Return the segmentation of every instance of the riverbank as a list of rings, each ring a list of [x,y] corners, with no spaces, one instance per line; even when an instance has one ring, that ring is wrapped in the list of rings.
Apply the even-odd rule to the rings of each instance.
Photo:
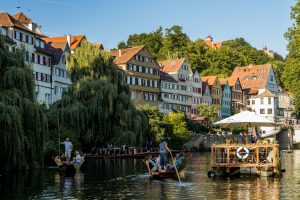
[[[189,151],[197,151],[201,152],[205,151],[209,151],[212,144],[223,144],[227,141],[225,140],[228,139],[234,141],[238,143],[243,143],[244,141],[244,136],[238,135],[225,135],[219,134],[221,135],[215,134],[193,134],[190,140],[184,146],[185,149]]]

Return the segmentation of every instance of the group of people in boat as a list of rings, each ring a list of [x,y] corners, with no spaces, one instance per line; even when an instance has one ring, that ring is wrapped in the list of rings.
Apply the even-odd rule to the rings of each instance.
[[[159,154],[158,156],[154,155],[151,155],[151,154],[144,159],[144,161],[147,167],[149,173],[154,172],[171,172],[181,168],[184,163],[186,159],[186,155],[182,152],[181,153],[177,153],[175,158],[174,161],[172,156],[173,164],[168,164],[168,154],[170,153],[171,157],[171,151],[168,145],[166,138],[162,138],[159,145]]]
[[[75,155],[72,160],[71,160],[73,145],[69,139],[70,138],[65,138],[67,139],[59,144],[63,144],[65,148],[65,150],[64,154],[60,155],[61,156],[56,156],[54,160],[58,166],[60,166],[66,164],[71,164],[69,163],[76,165],[81,165],[84,161],[84,157],[80,155],[79,151],[75,151]]]

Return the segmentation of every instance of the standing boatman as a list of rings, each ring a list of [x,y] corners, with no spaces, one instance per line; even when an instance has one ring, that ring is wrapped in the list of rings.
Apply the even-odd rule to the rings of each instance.
[[[69,162],[71,157],[71,154],[73,146],[71,142],[70,143],[69,138],[65,138],[67,139],[63,142],[61,142],[62,145],[63,143],[65,147],[65,151],[64,156],[66,157],[66,161]]]
[[[163,137],[160,142],[159,146],[160,152],[160,161],[161,169],[162,171],[166,171],[167,165],[168,156],[168,152],[172,153],[171,152],[171,151],[168,146],[168,144],[166,138]]]

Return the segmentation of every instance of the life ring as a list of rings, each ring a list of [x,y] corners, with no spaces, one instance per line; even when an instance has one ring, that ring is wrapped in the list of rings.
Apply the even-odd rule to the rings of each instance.
[[[249,155],[249,149],[243,146],[242,146],[237,149],[236,154],[238,158],[243,160],[246,159]],[[240,152],[242,150],[246,151],[245,152],[245,155],[241,155]]]

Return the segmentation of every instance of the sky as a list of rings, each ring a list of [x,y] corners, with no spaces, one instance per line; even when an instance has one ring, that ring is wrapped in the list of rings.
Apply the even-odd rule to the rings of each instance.
[[[265,46],[269,49],[273,50],[284,56],[287,54],[286,46],[287,42],[283,35],[292,24],[290,17],[290,7],[295,4],[295,0],[1,0],[0,5],[0,12],[7,12],[11,15],[21,11],[41,26],[44,34],[50,36],[85,34],[89,41],[97,43],[102,43],[106,49],[116,48],[120,41],[126,41],[130,34],[155,31],[160,25],[164,28],[169,28],[175,25],[179,25],[183,27],[183,31],[193,40],[211,35],[215,41],[222,41],[242,37],[256,48],[260,49]]]

